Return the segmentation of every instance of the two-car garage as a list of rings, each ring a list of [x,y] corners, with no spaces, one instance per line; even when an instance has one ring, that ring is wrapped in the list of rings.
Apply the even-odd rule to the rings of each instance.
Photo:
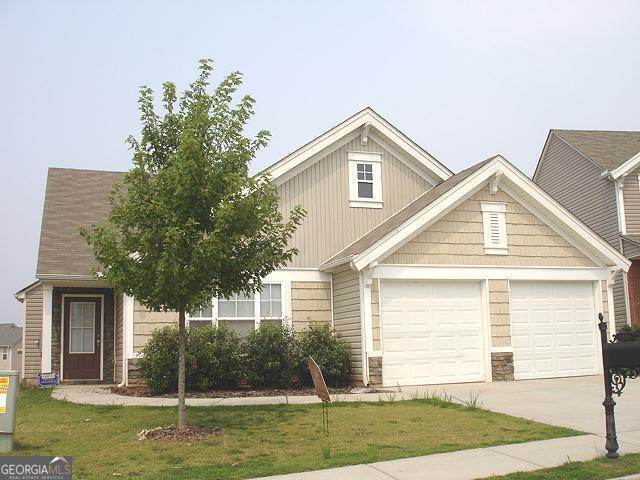
[[[489,295],[484,281],[422,280],[382,280],[380,285],[382,365],[383,384],[387,386],[433,384],[485,381],[491,375],[490,362],[491,340]],[[511,281],[509,285],[511,335],[515,379],[543,378],[593,374],[597,372],[598,357],[595,315],[595,290],[592,282],[535,282]]]

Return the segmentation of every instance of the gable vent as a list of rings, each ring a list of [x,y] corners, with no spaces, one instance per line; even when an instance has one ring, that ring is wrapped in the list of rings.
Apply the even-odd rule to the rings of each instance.
[[[481,209],[483,216],[484,240],[485,254],[498,255],[508,255],[506,225],[506,205],[503,203],[481,202]]]

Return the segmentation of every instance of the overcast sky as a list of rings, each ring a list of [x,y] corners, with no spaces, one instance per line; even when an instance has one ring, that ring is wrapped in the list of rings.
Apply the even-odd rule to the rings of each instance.
[[[20,306],[12,294],[34,278],[46,174],[49,166],[118,170],[130,168],[130,154],[123,140],[138,133],[137,88],[144,84],[157,88],[170,79],[182,88],[195,78],[198,58],[214,58],[217,78],[236,69],[245,73],[244,91],[258,100],[252,130],[266,128],[273,133],[271,144],[255,161],[254,170],[263,168],[364,107],[370,106],[455,172],[498,152],[531,176],[549,128],[640,130],[640,2],[634,1],[374,1],[259,2],[243,1],[47,1],[41,2],[0,0],[0,159],[2,163],[0,205],[2,232],[0,243],[0,322],[22,322]]]

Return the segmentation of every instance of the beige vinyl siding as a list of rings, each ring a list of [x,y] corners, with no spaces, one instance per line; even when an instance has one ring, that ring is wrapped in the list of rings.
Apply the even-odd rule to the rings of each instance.
[[[43,297],[42,286],[38,285],[26,293],[25,298],[26,308],[26,314],[24,330],[24,346],[23,350],[25,357],[25,364],[24,377],[31,382],[35,381],[37,375],[41,370],[41,350],[39,345],[42,334],[42,329]]]
[[[511,346],[510,310],[509,285],[508,280],[488,280],[489,298],[489,303],[492,347],[504,347]]]
[[[355,271],[349,270],[333,274],[332,278],[334,321],[334,329],[351,345],[352,359],[352,379],[357,382],[362,382],[363,378],[362,365],[362,343],[361,332],[360,299],[359,276]]]
[[[554,134],[552,134],[545,155],[541,160],[537,171],[534,177],[534,181],[557,201],[608,242],[615,248],[619,250],[618,237],[617,212],[614,185],[610,180],[601,177],[602,169]]]
[[[627,318],[624,283],[623,273],[620,271],[614,277],[615,282],[612,289],[613,292],[615,324],[619,327],[627,323]]]
[[[373,351],[381,351],[381,339],[380,316],[380,302],[379,279],[373,279],[371,289],[371,301],[372,323],[372,335]]]
[[[134,352],[140,352],[147,342],[154,330],[170,325],[177,324],[178,320],[178,312],[156,312],[150,311],[135,300],[134,302],[133,325],[134,333]]]
[[[326,323],[331,324],[331,282],[291,282],[292,326],[294,331],[299,331],[303,330],[313,323]]]
[[[382,261],[386,264],[493,265],[518,266],[567,266],[594,267],[594,263],[562,237],[502,190],[493,195],[489,193],[488,186],[483,188],[413,239]],[[480,207],[480,201],[505,203],[508,255],[485,255],[484,250],[483,219]]]
[[[123,309],[123,294],[115,294],[115,313],[114,317],[115,321],[114,328],[115,328],[114,337],[114,380],[117,385],[123,381],[123,357],[124,327],[123,318],[124,314]]]
[[[307,216],[294,235],[291,244],[301,250],[289,266],[294,267],[317,267],[324,261],[409,203],[421,194],[430,189],[431,185],[413,170],[373,140],[369,139],[367,145],[362,145],[359,136],[279,186],[282,210],[285,216],[295,205],[302,205],[307,212]],[[353,208],[349,206],[348,151],[361,151],[382,153],[382,173],[383,209]]]
[[[628,235],[640,235],[640,187],[638,179],[638,175],[640,174],[640,169],[637,169],[626,177],[624,181],[623,194],[626,226]]]

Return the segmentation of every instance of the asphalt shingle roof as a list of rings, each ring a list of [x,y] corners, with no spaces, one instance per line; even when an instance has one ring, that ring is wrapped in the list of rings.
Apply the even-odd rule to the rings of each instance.
[[[55,168],[49,168],[41,230],[36,276],[47,275],[90,275],[92,268],[97,266],[91,250],[79,233],[79,227],[106,222],[110,206],[107,200],[114,183],[122,181],[124,173],[118,172]]]
[[[640,131],[606,131],[584,130],[552,130],[552,132],[563,139],[605,170],[613,170],[628,160],[640,151]]]

